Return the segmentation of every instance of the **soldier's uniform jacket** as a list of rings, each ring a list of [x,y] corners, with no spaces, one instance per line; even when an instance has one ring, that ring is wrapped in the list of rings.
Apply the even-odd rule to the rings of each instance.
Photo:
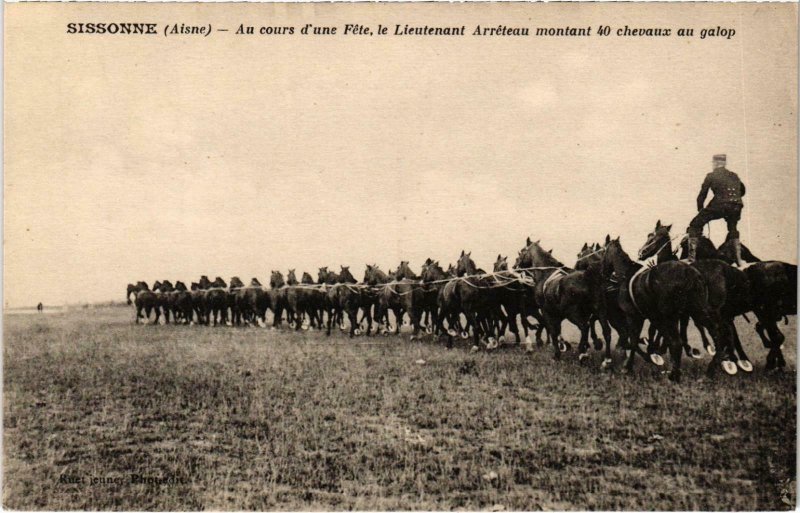
[[[739,178],[737,174],[722,167],[715,170],[707,175],[702,185],[700,193],[697,199],[697,205],[698,211],[702,209],[709,190],[709,189],[715,194],[707,208],[712,209],[724,209],[731,206],[737,206],[741,207],[743,205],[742,198],[745,194],[745,187]]]

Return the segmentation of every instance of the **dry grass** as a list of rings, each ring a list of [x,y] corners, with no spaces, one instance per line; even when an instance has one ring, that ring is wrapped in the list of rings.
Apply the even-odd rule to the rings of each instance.
[[[346,339],[341,336],[248,329],[131,325],[128,308],[110,308],[59,315],[10,315],[5,318],[4,371],[4,507],[16,509],[164,510],[241,509],[519,509],[762,510],[789,509],[794,505],[796,416],[794,319],[788,329],[786,354],[792,371],[771,377],[761,371],[764,355],[747,324],[739,327],[757,369],[753,375],[721,376],[713,384],[700,380],[706,362],[689,361],[682,385],[673,385],[655,370],[639,362],[636,376],[623,376],[599,371],[600,354],[582,366],[571,356],[556,364],[543,349],[528,355],[515,347],[490,354],[470,354],[464,347],[448,351],[440,344],[396,338]],[[116,478],[122,482],[107,484],[60,484],[59,476]],[[173,479],[167,484],[133,483],[131,474]]]

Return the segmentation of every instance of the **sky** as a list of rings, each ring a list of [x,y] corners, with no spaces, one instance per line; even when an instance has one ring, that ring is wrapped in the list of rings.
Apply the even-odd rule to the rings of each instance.
[[[317,272],[318,267],[348,265],[360,280],[367,262],[388,269],[407,259],[416,270],[428,256],[449,264],[465,249],[479,266],[489,269],[498,254],[515,256],[529,235],[569,266],[584,243],[619,235],[626,250],[634,256],[659,218],[682,234],[695,212],[696,197],[713,155],[722,152],[748,187],[740,229],[742,241],[760,258],[797,262],[797,6],[792,4],[696,4],[252,5],[9,4],[5,6],[4,306],[9,307],[122,300],[127,282],[162,279],[196,281],[200,275],[268,279],[271,269]],[[257,26],[369,24],[459,25],[549,27],[573,26],[735,28],[735,38],[550,38],[317,37],[214,34],[207,38],[67,36],[66,22],[121,20],[208,24],[233,30],[241,23]],[[717,220],[710,231],[717,244],[725,238],[725,223]]]

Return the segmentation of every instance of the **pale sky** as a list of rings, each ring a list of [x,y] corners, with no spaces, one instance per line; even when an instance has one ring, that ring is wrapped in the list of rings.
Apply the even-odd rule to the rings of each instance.
[[[621,235],[624,248],[634,256],[658,218],[682,234],[695,212],[695,200],[714,153],[727,153],[729,165],[748,185],[740,229],[743,241],[760,258],[796,262],[797,202],[797,5],[699,4],[252,5],[5,4],[5,238],[4,301],[7,307],[123,299],[126,283],[167,279],[189,282],[202,275],[268,280],[271,269],[317,272],[317,267],[347,265],[360,280],[367,262],[391,268],[408,259],[416,271],[427,256],[452,263],[464,248],[487,270],[499,252],[513,258],[530,235],[569,265],[584,242],[600,241],[606,234]],[[238,36],[218,33],[206,38],[67,36],[66,23],[77,21],[138,21],[209,24],[233,30],[241,23],[259,25],[428,24],[466,27],[507,25],[528,27],[599,26],[731,27],[737,31],[734,39],[666,38],[512,38]],[[711,225],[715,242],[724,240],[725,223]]]

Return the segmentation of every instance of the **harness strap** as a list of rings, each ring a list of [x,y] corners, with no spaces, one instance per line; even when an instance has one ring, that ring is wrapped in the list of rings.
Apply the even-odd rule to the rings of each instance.
[[[636,279],[650,270],[652,269],[646,266],[642,266],[630,279],[628,285],[628,289],[629,295],[637,311],[642,312],[637,303],[634,295],[633,288],[634,283]]]

